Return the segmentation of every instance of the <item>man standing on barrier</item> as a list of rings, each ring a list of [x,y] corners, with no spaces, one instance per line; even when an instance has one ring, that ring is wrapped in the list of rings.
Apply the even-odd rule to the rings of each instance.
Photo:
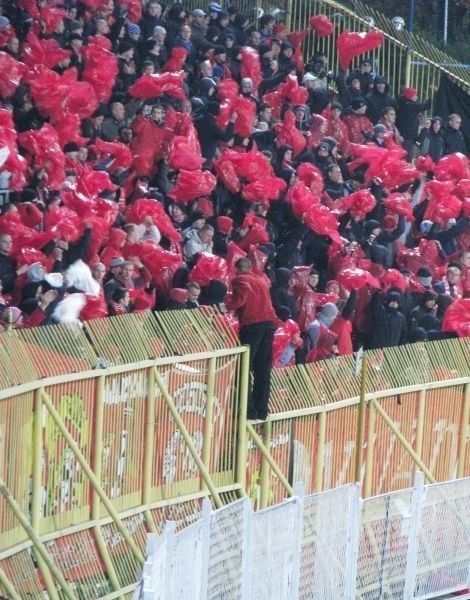
[[[273,339],[277,318],[271,302],[269,288],[262,276],[253,272],[250,259],[243,257],[236,262],[237,274],[232,281],[232,293],[227,295],[225,304],[228,310],[235,310],[240,324],[240,343],[250,346],[250,371],[253,376],[253,384],[249,391],[247,418],[252,419],[266,420],[268,413],[268,407],[272,361],[272,351]]]

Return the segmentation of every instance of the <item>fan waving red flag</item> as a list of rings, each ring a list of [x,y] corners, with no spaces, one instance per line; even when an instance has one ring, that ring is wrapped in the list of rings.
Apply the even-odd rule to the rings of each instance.
[[[315,16],[310,19],[309,24],[314,30],[317,37],[326,37],[332,34],[334,28],[333,23],[329,20],[327,16],[321,14]]]
[[[347,70],[353,58],[359,55],[375,49],[381,46],[384,38],[382,33],[375,30],[367,32],[351,32],[346,28],[339,36],[336,42],[338,53],[339,61],[342,69]]]

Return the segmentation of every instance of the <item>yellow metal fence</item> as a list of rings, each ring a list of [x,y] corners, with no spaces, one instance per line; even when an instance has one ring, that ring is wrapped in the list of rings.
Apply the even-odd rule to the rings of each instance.
[[[216,310],[208,309],[119,317],[89,323],[83,328],[51,326],[29,331],[13,331],[0,336],[0,593],[12,598],[41,597],[45,588],[51,597],[103,598],[126,597],[136,583],[148,531],[159,531],[167,518],[177,521],[179,527],[187,526],[199,515],[201,499],[210,496],[215,507],[247,494],[258,507],[267,506],[290,494],[295,481],[305,481],[306,494],[355,481],[360,384],[352,357],[342,357],[320,363],[277,370],[273,372],[270,420],[265,424],[245,425],[248,354]],[[409,487],[418,457],[437,481],[470,475],[469,412],[469,341],[457,339],[367,353],[365,430],[360,447],[360,476],[365,496]]]

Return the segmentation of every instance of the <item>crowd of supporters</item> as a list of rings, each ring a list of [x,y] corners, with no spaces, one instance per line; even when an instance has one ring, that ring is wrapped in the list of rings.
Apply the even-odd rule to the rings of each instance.
[[[82,321],[140,311],[216,306],[232,326],[237,327],[236,317],[227,311],[236,262],[247,255],[254,272],[268,281],[277,318],[273,359],[276,366],[319,360],[365,347],[376,348],[470,333],[470,170],[459,114],[428,118],[434,88],[421,100],[417,89],[405,88],[398,99],[391,94],[387,80],[366,57],[357,67],[332,72],[327,55],[316,51],[305,65],[301,43],[310,35],[314,48],[319,31],[289,32],[269,14],[254,24],[232,6],[225,8],[215,3],[188,12],[182,3],[89,0],[56,2],[20,0],[4,3],[0,23],[0,329]]]

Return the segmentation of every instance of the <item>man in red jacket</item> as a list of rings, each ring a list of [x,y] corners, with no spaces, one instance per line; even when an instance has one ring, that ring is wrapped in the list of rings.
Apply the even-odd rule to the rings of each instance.
[[[248,399],[247,419],[255,419],[266,420],[268,413],[268,408],[272,362],[272,350],[275,327],[277,320],[272,304],[268,285],[263,277],[252,272],[252,266],[250,260],[244,257],[238,260],[236,264],[237,274],[232,281],[232,293],[227,296],[225,304],[228,310],[235,310],[240,324],[240,343],[250,346],[250,370],[253,375],[253,386]]]

